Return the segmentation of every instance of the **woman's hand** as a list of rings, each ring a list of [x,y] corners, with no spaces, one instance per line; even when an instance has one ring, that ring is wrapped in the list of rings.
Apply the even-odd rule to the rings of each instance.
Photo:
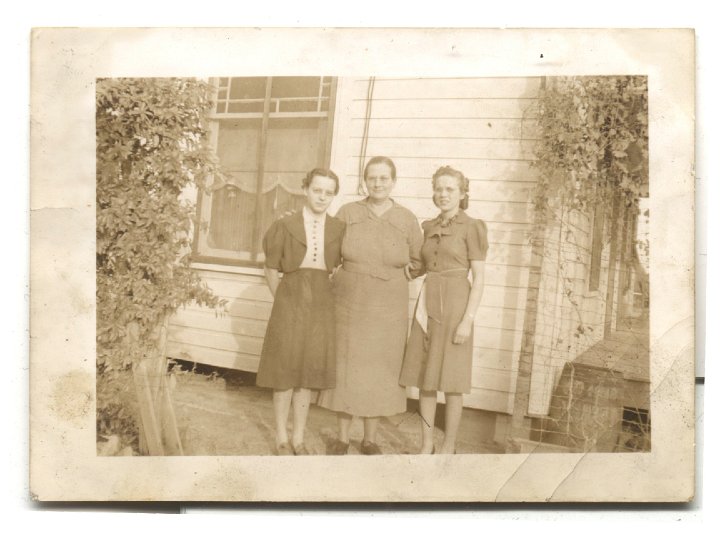
[[[455,331],[453,342],[455,344],[462,344],[466,342],[470,337],[473,327],[473,320],[469,318],[464,317],[458,325]]]
[[[276,219],[281,219],[285,217],[288,217],[295,214],[299,210],[295,209],[293,210],[288,210],[281,214],[277,215]]]

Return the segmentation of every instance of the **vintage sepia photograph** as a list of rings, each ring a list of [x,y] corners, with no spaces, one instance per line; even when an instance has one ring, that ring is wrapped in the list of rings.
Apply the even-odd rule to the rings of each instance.
[[[685,502],[694,496],[693,31],[680,30],[588,30],[170,29],[38,29],[33,33],[32,253],[31,272],[31,487],[39,500],[302,502]]]
[[[97,80],[97,436],[99,455],[235,455],[464,454],[539,452],[629,452],[650,450],[648,122],[647,77],[630,75],[496,78],[368,78],[327,77],[111,78]]]

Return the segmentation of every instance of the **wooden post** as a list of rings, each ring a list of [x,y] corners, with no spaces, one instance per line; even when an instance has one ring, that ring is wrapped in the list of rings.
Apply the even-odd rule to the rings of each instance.
[[[615,290],[616,289],[615,280],[617,267],[618,239],[618,222],[620,207],[620,195],[616,192],[613,196],[611,221],[610,240],[610,247],[608,271],[608,281],[606,293],[606,303],[604,323],[604,338],[608,338],[612,330],[612,321],[615,310],[614,304]]]
[[[152,456],[163,455],[164,451],[160,427],[155,409],[154,396],[154,386],[150,381],[152,375],[148,370],[148,359],[143,359],[137,365],[133,367],[133,377],[138,399],[138,404],[141,418],[142,436],[147,447],[148,454]]]
[[[526,302],[523,323],[523,329],[516,381],[512,415],[506,449],[507,453],[518,452],[521,446],[516,441],[529,438],[530,430],[526,420],[529,402],[537,320],[540,283],[542,279],[542,272],[545,247],[545,239],[546,227],[545,216],[535,211],[533,228],[534,226],[535,235],[531,245],[531,257]],[[546,87],[547,79],[543,77],[541,81],[541,89]]]
[[[629,252],[629,220],[631,216],[631,211],[627,207],[623,207],[622,212],[622,218],[623,222],[621,232],[620,257],[619,261],[620,267],[620,273],[618,293],[618,312],[617,310],[618,324],[625,321],[627,308],[624,293],[628,284],[629,273],[628,264],[631,255]]]
[[[536,221],[536,229],[539,229],[538,235],[533,241],[531,252],[531,263],[529,275],[527,295],[523,324],[523,331],[514,396],[510,435],[506,450],[511,453],[518,448],[513,439],[525,439],[529,437],[529,428],[526,421],[529,402],[537,320],[540,283],[542,278],[542,272],[545,244],[545,226]]]
[[[133,378],[136,390],[141,420],[140,424],[140,447],[141,453],[157,456],[168,455],[183,455],[183,450],[178,430],[167,378],[167,361],[165,354],[168,318],[167,316],[161,325],[158,335],[158,343],[152,354],[138,362],[133,368]]]

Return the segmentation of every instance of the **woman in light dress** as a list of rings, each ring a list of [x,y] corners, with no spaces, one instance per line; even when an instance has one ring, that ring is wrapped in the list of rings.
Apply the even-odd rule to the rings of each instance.
[[[382,454],[376,438],[379,419],[406,411],[406,389],[398,383],[407,335],[409,290],[408,285],[412,272],[419,270],[422,234],[415,215],[394,201],[390,196],[397,179],[395,165],[391,159],[380,156],[369,160],[364,171],[364,181],[369,195],[364,200],[343,205],[335,216],[346,225],[342,248],[342,265],[333,277],[336,321],[336,374],[335,387],[321,392],[318,405],[338,412],[338,437],[328,445],[327,454],[340,455],[348,453],[350,438],[349,433],[353,417],[363,418],[363,436],[359,453],[370,455]]]

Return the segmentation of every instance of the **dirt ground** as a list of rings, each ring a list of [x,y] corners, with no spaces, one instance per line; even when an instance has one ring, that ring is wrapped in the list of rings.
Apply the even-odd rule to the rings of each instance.
[[[271,391],[254,386],[254,376],[250,374],[234,374],[223,377],[188,371],[173,374],[172,398],[181,440],[185,455],[275,455],[274,423]],[[420,449],[420,429],[416,403],[410,400],[407,412],[388,418],[382,418],[379,425],[377,442],[384,454],[414,454]],[[310,409],[304,442],[311,454],[325,455],[327,442],[336,436],[336,419],[334,413],[313,404]],[[457,453],[501,453],[502,446],[478,439],[488,430],[480,428],[487,423],[475,410],[465,408],[457,443]],[[355,419],[351,428],[351,442],[349,454],[358,454],[362,432],[362,421]],[[443,430],[436,426],[435,444],[442,443]],[[443,405],[438,405],[438,413],[442,413]]]

